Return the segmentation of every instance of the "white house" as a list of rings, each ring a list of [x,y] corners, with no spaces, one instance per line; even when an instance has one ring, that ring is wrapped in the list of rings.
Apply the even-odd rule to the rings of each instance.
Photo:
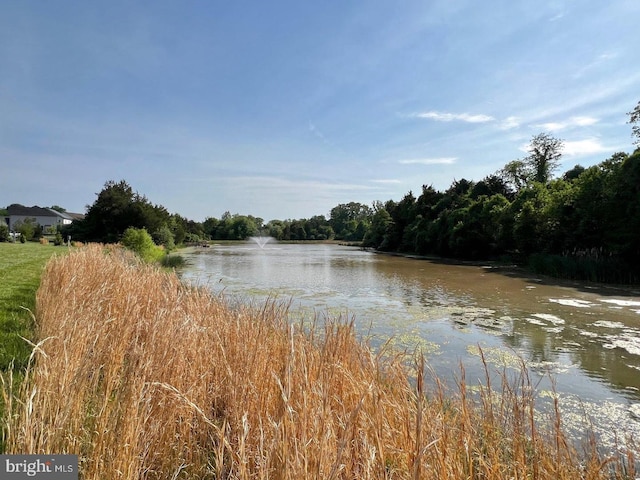
[[[13,204],[7,207],[8,215],[6,219],[10,231],[14,231],[16,223],[25,221],[27,219],[31,219],[42,227],[45,232],[49,229],[64,225],[71,224],[73,220],[78,218],[78,214],[62,213],[52,209],[39,207],[38,206],[28,207],[18,204]]]

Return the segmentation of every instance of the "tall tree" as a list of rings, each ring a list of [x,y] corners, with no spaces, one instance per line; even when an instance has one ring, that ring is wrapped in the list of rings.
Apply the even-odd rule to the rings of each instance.
[[[146,197],[133,191],[132,187],[128,185],[126,181],[122,180],[120,182],[110,181],[106,182],[102,191],[98,194],[95,203],[89,207],[84,220],[73,223],[65,234],[69,234],[77,239],[110,243],[119,241],[125,230],[130,227],[141,229],[145,228],[149,231],[154,232],[163,226],[169,223],[170,216],[164,207],[151,204]]]
[[[525,160],[530,166],[534,181],[541,183],[546,183],[550,180],[552,172],[557,169],[560,163],[560,159],[564,145],[563,141],[546,133],[540,133],[532,138],[530,145],[528,150],[530,154]]]
[[[546,184],[550,181],[552,173],[558,168],[564,144],[562,140],[554,137],[546,133],[541,133],[531,138],[528,149],[529,155],[523,159],[509,162],[496,174],[512,191],[517,192],[535,182]]]

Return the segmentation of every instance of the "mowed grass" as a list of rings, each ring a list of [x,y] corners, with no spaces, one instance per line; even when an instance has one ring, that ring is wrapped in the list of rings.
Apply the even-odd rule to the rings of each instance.
[[[453,479],[636,479],[634,452],[620,448],[621,453],[601,457],[594,442],[577,452],[563,433],[560,409],[543,416],[534,412],[535,390],[525,375],[471,392],[460,371],[458,389],[449,393],[425,381],[426,369],[420,356],[408,367],[406,357],[390,350],[375,351],[357,340],[352,324],[335,319],[311,328],[288,324],[285,306],[269,303],[256,307],[229,304],[203,289],[184,286],[174,274],[142,264],[119,248],[87,246],[48,263],[37,296],[37,348],[21,392],[4,392],[9,411],[4,428],[7,453],[70,453],[80,455],[80,479]]]
[[[30,340],[34,340],[34,326],[32,313],[34,312],[36,293],[44,266],[54,253],[66,254],[67,249],[63,247],[57,247],[31,242],[23,243],[4,243],[0,244],[0,370],[5,371],[12,366],[17,370],[25,369],[32,348],[22,337]]]

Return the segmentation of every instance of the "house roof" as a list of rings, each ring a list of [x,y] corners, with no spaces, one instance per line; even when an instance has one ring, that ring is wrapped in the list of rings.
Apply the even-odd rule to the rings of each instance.
[[[72,221],[84,218],[84,215],[70,212],[60,212],[54,209],[38,207],[39,206],[28,207],[18,204],[13,204],[7,207],[8,216],[18,216],[41,217],[57,217]]]
[[[31,216],[36,217],[49,216],[53,216],[57,217],[60,212],[52,211],[52,210],[36,206],[30,207],[26,207],[22,205],[18,204],[13,204],[9,206],[8,205],[7,209],[9,216]]]

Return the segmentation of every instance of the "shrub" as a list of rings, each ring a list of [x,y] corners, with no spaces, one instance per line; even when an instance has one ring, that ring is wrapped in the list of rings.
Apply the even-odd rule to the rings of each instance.
[[[166,268],[176,268],[185,265],[185,260],[183,256],[177,255],[165,255],[161,260],[161,265]]]
[[[0,222],[0,242],[6,242],[10,240],[9,230],[8,225],[7,226],[5,222]]]
[[[155,244],[152,238],[146,230],[130,227],[125,231],[121,240],[122,245],[134,252],[146,262],[151,262],[160,260],[164,254],[163,250]]]

